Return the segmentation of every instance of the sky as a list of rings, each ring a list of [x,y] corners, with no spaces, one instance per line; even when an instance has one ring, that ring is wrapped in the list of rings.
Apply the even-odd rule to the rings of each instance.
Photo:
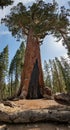
[[[42,65],[44,62],[44,60],[48,61],[50,59],[54,59],[55,57],[66,56],[67,56],[67,49],[66,51],[65,47],[62,46],[62,42],[61,41],[57,43],[55,39],[51,36],[46,36],[43,42],[43,43],[40,48],[41,49],[41,53]],[[20,45],[21,41],[20,42],[15,39],[17,38],[15,38],[10,34],[12,33],[8,31],[8,28],[0,23],[0,53],[7,44],[9,47],[9,61],[10,63],[12,59]],[[5,16],[5,15],[9,14],[11,6],[9,6],[7,7],[2,10],[0,8],[0,22],[2,17],[3,19]],[[18,2],[22,2],[27,6],[33,3],[35,0],[13,0],[15,1],[13,5],[17,5]],[[68,0],[55,0],[57,1],[59,5],[65,5],[67,8],[68,4]],[[51,2],[52,2],[52,0],[46,0],[44,1]]]

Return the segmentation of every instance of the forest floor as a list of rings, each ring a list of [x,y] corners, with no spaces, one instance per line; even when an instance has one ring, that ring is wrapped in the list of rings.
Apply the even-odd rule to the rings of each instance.
[[[49,120],[51,121],[54,120],[52,121],[65,122],[70,123],[70,106],[64,105],[58,103],[54,100],[42,99],[30,100],[22,99],[24,100],[10,101],[4,101],[0,103],[0,122],[16,123],[28,123],[41,121],[45,121]]]
[[[26,99],[22,100],[14,101],[14,102],[17,106],[22,108],[23,109],[38,109],[45,108],[49,108],[53,107],[54,108],[62,105],[60,105],[60,104],[53,100],[37,99],[38,100],[27,100]]]
[[[16,101],[14,99],[13,103],[15,103],[17,107],[18,106],[21,107],[23,109],[42,109],[47,108],[45,109],[51,108],[55,109],[56,108],[63,107],[67,106],[65,107],[69,106],[70,108],[70,93],[62,93],[52,96],[48,99],[48,98],[37,99],[33,100],[35,99],[28,100],[24,99],[20,100],[20,99]]]

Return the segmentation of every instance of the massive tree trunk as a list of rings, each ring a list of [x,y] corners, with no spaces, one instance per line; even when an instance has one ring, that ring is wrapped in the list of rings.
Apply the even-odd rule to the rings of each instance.
[[[41,98],[43,94],[43,89],[44,85],[43,76],[41,62],[40,52],[40,48],[38,38],[35,38],[33,35],[33,33],[32,28],[29,32],[28,39],[27,38],[27,43],[25,55],[24,68],[23,72],[22,73],[21,81],[21,85],[19,93],[19,95],[21,98],[36,99]]]

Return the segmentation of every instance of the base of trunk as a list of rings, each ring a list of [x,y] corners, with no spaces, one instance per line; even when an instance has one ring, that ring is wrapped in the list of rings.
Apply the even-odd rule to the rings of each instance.
[[[27,97],[25,98],[30,99],[37,99],[42,98],[41,92],[40,88],[41,88],[39,84],[39,71],[38,64],[38,60],[36,58],[36,61],[34,65],[33,71],[32,72],[30,81],[28,89]]]

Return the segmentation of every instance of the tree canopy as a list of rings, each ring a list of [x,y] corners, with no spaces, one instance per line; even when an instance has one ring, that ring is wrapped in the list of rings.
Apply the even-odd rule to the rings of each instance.
[[[17,36],[18,38],[22,37],[23,34],[28,35],[29,29],[32,28],[33,30],[34,36],[39,38],[41,40],[47,35],[52,34],[58,38],[59,40],[63,37],[65,41],[66,39],[65,40],[66,37],[64,36],[67,36],[69,29],[69,18],[68,20],[69,13],[69,9],[65,9],[65,8],[63,5],[60,9],[60,11],[57,10],[59,10],[58,7],[57,3],[53,2],[55,3],[45,3],[44,1],[40,0],[37,2],[32,4],[30,7],[26,8],[22,3],[18,3],[16,7],[15,5],[11,10],[10,14],[6,16],[6,18],[2,20],[12,33],[13,36]],[[65,43],[67,44],[66,41]]]
[[[12,4],[14,2],[11,0],[0,0],[0,8],[4,9],[2,8],[5,6],[7,6]]]

